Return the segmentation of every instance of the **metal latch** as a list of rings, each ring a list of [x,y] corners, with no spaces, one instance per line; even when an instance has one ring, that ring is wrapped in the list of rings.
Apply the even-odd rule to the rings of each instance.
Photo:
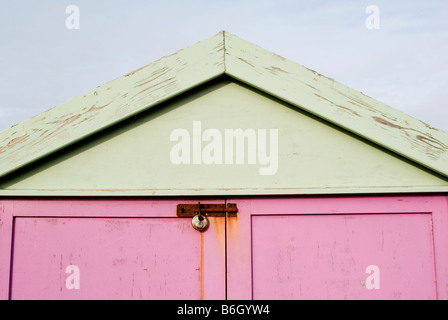
[[[225,217],[227,213],[227,217],[236,217],[238,211],[236,203],[220,204],[203,204],[199,202],[196,204],[177,204],[177,217],[193,217],[199,214],[208,217]]]

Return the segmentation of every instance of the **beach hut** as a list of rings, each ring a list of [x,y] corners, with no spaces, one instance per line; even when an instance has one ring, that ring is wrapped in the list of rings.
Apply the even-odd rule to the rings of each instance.
[[[0,297],[4,299],[446,299],[448,295],[448,135],[428,125],[336,81],[223,31],[211,37],[102,85],[0,133]]]

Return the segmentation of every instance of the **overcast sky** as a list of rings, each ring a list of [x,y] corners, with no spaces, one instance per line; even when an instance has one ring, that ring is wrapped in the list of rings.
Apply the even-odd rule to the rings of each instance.
[[[346,0],[342,1],[294,0],[217,1],[209,0],[169,1],[117,0],[2,0],[0,8],[0,130],[5,129],[149,63],[225,30],[255,44],[334,79],[448,133],[448,0],[397,1],[382,1]],[[66,20],[72,15],[65,12],[69,4],[79,7],[79,29],[67,29]],[[379,29],[366,28],[366,19],[372,18],[373,12],[365,13],[368,5],[375,5],[379,10],[379,19],[371,20]]]

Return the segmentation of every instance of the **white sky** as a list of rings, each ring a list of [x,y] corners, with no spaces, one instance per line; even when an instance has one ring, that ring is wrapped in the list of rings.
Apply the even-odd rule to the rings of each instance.
[[[3,0],[0,6],[0,130],[5,129],[129,72],[224,30],[338,81],[448,133],[448,0],[405,1],[401,0],[378,1],[350,0],[337,1],[307,0],[231,1],[193,0],[186,1],[92,0]],[[65,23],[68,16],[65,11],[68,5],[77,5],[80,11],[80,30],[67,30]],[[365,12],[367,5],[376,5],[380,11],[380,30],[368,30],[364,23],[369,15]]]

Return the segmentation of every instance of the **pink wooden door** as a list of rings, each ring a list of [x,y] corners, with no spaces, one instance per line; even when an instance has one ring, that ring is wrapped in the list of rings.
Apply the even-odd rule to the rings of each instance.
[[[210,218],[211,222],[209,229],[202,233],[192,229],[191,218],[176,218],[176,205],[180,201],[116,200],[29,200],[3,202],[5,209],[1,220],[8,221],[4,212],[13,213],[8,223],[4,223],[0,241],[4,248],[12,241],[12,250],[4,250],[10,254],[2,254],[1,274],[10,266],[9,285],[3,275],[1,288],[3,297],[8,294],[11,299],[222,299],[225,295],[225,273],[224,218]],[[14,233],[5,235],[9,223]],[[188,200],[181,203],[196,203]]]
[[[313,198],[231,199],[227,201],[238,203],[239,217],[228,219],[228,239],[227,283],[229,299],[446,299],[448,295],[448,274],[446,249],[448,245],[447,199],[443,197],[363,197]]]
[[[446,299],[448,295],[448,259],[445,253],[448,246],[448,205],[446,196],[402,197],[379,197],[243,198],[227,199],[227,203],[237,203],[238,217],[210,218],[210,228],[202,233],[191,228],[191,218],[179,218],[175,215],[177,203],[196,203],[196,200],[135,200],[72,200],[0,200],[0,298],[20,299],[225,299],[373,299]],[[204,201],[210,203],[224,203],[223,199]]]

